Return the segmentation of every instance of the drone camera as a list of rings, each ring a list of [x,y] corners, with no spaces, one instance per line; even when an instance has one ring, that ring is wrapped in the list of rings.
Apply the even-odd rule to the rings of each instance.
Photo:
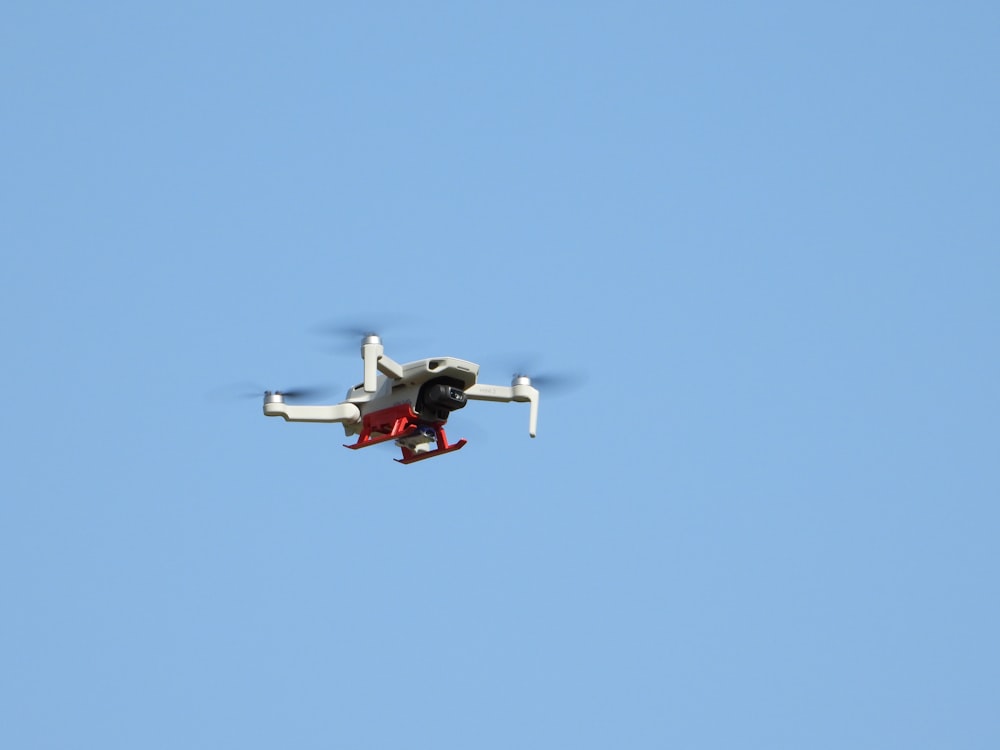
[[[461,408],[465,406],[467,402],[467,398],[464,392],[459,388],[446,384],[438,383],[427,388],[424,394],[424,402],[433,408],[438,409],[444,409],[450,412]]]
[[[464,407],[467,402],[467,398],[461,386],[461,382],[451,378],[439,378],[425,383],[421,388],[417,400],[416,408],[418,412],[441,421],[447,420],[451,412]]]

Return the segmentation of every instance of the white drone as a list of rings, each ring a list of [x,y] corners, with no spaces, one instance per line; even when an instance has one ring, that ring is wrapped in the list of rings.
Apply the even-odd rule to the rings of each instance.
[[[281,417],[290,422],[342,423],[347,436],[358,435],[357,441],[344,447],[357,449],[392,441],[402,449],[403,458],[396,461],[407,464],[461,449],[467,442],[464,438],[453,444],[448,443],[444,428],[450,413],[466,406],[468,400],[529,403],[529,434],[533,439],[536,435],[539,393],[527,375],[515,375],[510,386],[488,385],[477,382],[479,364],[451,357],[436,357],[400,364],[385,355],[381,337],[370,333],[362,339],[361,354],[364,365],[364,381],[349,390],[344,401],[333,405],[302,405],[285,403],[285,396],[293,396],[292,392],[264,392],[263,410],[264,416]]]

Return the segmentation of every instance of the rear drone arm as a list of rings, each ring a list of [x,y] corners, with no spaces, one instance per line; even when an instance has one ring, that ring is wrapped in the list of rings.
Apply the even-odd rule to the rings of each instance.
[[[403,377],[403,369],[401,365],[384,354],[384,348],[379,337],[371,333],[363,339],[361,353],[364,364],[364,390],[369,393],[374,393],[377,389],[377,370],[389,377],[397,380]]]
[[[530,403],[529,420],[529,433],[532,438],[536,437],[539,396],[538,390],[531,386],[529,377],[519,376],[514,378],[511,386],[498,386],[477,383],[465,389],[467,399],[500,402],[526,402]]]
[[[286,421],[303,422],[343,423],[347,424],[361,422],[360,410],[355,404],[346,402],[334,405],[291,405],[284,402],[280,394],[273,394],[265,397],[263,412],[265,416],[282,416]]]

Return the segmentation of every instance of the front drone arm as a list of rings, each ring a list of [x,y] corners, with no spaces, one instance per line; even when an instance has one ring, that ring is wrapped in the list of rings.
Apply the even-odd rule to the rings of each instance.
[[[529,420],[529,433],[532,438],[536,437],[539,396],[538,390],[531,386],[528,377],[520,376],[514,379],[512,386],[501,386],[482,384],[477,383],[465,389],[465,394],[468,399],[498,402],[526,402],[530,403]]]
[[[347,424],[361,421],[360,409],[354,404],[346,402],[334,405],[293,405],[285,403],[279,395],[270,395],[265,398],[263,409],[264,416],[282,416],[286,421],[301,422],[343,423]]]

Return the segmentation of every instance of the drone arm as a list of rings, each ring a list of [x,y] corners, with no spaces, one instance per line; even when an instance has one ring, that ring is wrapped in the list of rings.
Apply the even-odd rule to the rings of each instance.
[[[359,407],[352,403],[342,403],[334,405],[293,405],[281,402],[264,403],[263,410],[264,416],[281,416],[287,421],[299,422],[350,423],[360,422],[361,418]]]
[[[362,345],[361,351],[364,367],[364,377],[363,386],[365,391],[371,393],[375,392],[377,384],[377,367],[379,358],[383,355],[383,346],[379,343],[366,343]]]
[[[529,433],[532,438],[536,437],[539,396],[538,390],[528,384],[518,384],[511,386],[497,386],[477,383],[465,389],[465,394],[468,399],[498,402],[526,402],[530,403],[529,420]]]
[[[397,380],[403,378],[403,369],[401,365],[384,354],[378,358],[377,367],[382,373],[389,377]]]
[[[364,365],[364,391],[371,393],[377,391],[377,371],[380,371],[387,376],[394,379],[399,379],[403,377],[403,369],[401,365],[385,355],[383,345],[376,341],[367,341],[362,345],[361,352]]]

